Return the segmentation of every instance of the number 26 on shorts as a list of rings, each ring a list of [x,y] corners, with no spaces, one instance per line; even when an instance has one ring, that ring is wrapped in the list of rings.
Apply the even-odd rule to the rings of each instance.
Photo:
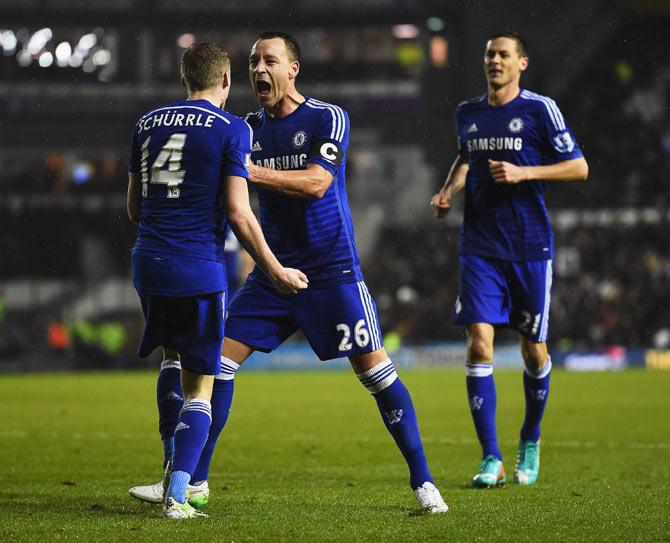
[[[364,319],[360,319],[353,327],[354,339],[358,347],[362,348],[367,346],[370,341],[370,335],[366,327],[366,323]],[[336,324],[336,331],[344,333],[338,347],[339,351],[344,352],[352,350],[353,345],[350,340],[351,338],[351,327],[345,323]]]

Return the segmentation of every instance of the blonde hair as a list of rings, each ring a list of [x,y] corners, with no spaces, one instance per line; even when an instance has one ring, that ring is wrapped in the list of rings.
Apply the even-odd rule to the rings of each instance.
[[[185,50],[181,58],[180,67],[181,79],[188,91],[202,91],[213,87],[230,69],[230,60],[228,54],[217,46],[209,42],[200,42],[192,45]]]

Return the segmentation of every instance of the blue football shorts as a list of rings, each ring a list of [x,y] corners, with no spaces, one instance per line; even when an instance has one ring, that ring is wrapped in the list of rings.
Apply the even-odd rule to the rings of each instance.
[[[364,282],[342,284],[323,288],[308,288],[295,295],[281,295],[271,284],[250,278],[242,287],[229,304],[226,325],[226,337],[236,340],[262,352],[271,352],[298,330],[302,330],[315,353],[322,361],[371,352],[382,348],[382,336],[377,317],[376,306]]]
[[[204,375],[217,375],[220,371],[220,355],[224,334],[224,314],[226,291],[195,296],[173,297],[139,294],[145,319],[145,327],[138,351],[139,357],[146,357],[157,347],[164,346],[179,352],[182,367],[194,373]]]
[[[453,323],[464,325],[475,323],[486,323],[494,325],[506,325],[515,330],[533,342],[543,342],[547,340],[552,276],[552,260],[524,261],[510,261],[468,254],[460,256],[461,276],[459,293],[454,310]]]

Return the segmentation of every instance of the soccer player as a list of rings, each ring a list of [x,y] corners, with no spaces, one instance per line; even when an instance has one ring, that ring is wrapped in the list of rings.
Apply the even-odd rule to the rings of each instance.
[[[475,487],[491,487],[504,484],[506,479],[495,427],[496,393],[493,375],[494,326],[506,325],[518,331],[524,365],[525,417],[521,430],[514,480],[520,484],[533,484],[538,478],[540,454],[540,424],[548,398],[551,362],[546,345],[552,275],[553,234],[543,198],[546,182],[586,180],[588,166],[559,109],[552,99],[520,88],[520,77],[529,62],[524,41],[512,32],[493,35],[486,45],[484,65],[488,94],[460,103],[456,115],[459,150],[444,185],[430,201],[439,219],[450,211],[452,197],[465,188],[465,210],[459,245],[461,276],[459,295],[455,303],[454,322],[466,326],[467,344],[466,380],[469,403],[477,435],[483,449],[483,459],[473,481]]]
[[[128,216],[139,224],[137,240],[132,252],[133,281],[140,297],[146,323],[138,354],[144,358],[159,346],[165,346],[172,358],[180,360],[183,401],[173,433],[172,469],[164,509],[166,517],[178,519],[197,516],[198,512],[186,502],[186,489],[208,435],[211,419],[211,399],[214,376],[220,373],[220,354],[224,331],[224,313],[226,290],[226,273],[224,261],[224,238],[227,221],[267,277],[267,281],[285,295],[290,295],[307,286],[306,277],[298,270],[282,267],[267,245],[259,225],[250,209],[246,181],[251,141],[251,129],[247,124],[222,110],[230,90],[230,63],[226,53],[211,43],[200,43],[187,48],[181,60],[181,79],[187,90],[188,98],[154,110],[140,118],[133,132],[129,163]]]
[[[434,484],[427,465],[411,398],[382,345],[375,305],[364,282],[356,247],[345,187],[345,166],[349,135],[349,116],[340,107],[301,95],[295,87],[300,65],[300,46],[290,35],[280,32],[261,33],[252,48],[249,60],[250,81],[261,110],[247,118],[253,129],[252,163],[249,168],[249,179],[258,189],[261,223],[269,245],[278,257],[288,265],[301,267],[310,278],[310,288],[293,297],[277,294],[260,271],[254,270],[231,304],[222,354],[223,365],[236,369],[255,351],[270,352],[300,328],[315,352],[322,361],[347,356],[361,382],[375,398],[385,424],[404,456],[410,471],[410,484],[421,506],[429,512],[445,512],[447,507]]]
[[[412,401],[382,345],[375,305],[364,282],[354,241],[353,229],[345,188],[345,166],[349,135],[349,119],[343,108],[300,95],[295,86],[300,67],[300,47],[290,35],[280,32],[265,32],[253,45],[249,59],[250,81],[261,110],[246,117],[253,129],[252,163],[249,167],[249,181],[255,184],[258,190],[262,228],[273,251],[285,264],[300,266],[310,278],[309,288],[291,297],[276,293],[265,276],[255,268],[230,305],[221,360],[222,374],[230,385],[228,402],[232,401],[232,387],[235,371],[254,351],[271,352],[299,329],[303,331],[318,357],[323,360],[347,356],[361,382],[375,399],[385,424],[407,462],[410,474],[410,484],[421,507],[431,513],[446,512],[448,508],[434,484],[427,465]],[[218,436],[226,422],[229,406],[218,407],[209,435]],[[210,440],[197,471],[199,478],[207,477],[213,444]],[[147,491],[157,486],[136,487]],[[154,492],[146,492],[146,502]]]

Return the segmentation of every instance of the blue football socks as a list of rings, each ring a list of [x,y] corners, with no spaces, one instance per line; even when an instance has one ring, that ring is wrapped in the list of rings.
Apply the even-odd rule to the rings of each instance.
[[[163,444],[164,454],[164,467],[172,457],[174,446],[174,433],[183,404],[182,390],[180,380],[181,366],[178,360],[165,359],[161,364],[161,368],[157,380],[157,401],[159,417],[159,430]]]
[[[493,375],[493,366],[489,364],[466,364],[466,381],[469,404],[477,435],[483,450],[483,457],[491,455],[502,461],[502,455],[499,447],[496,430],[496,390]]]
[[[409,392],[399,378],[391,360],[387,359],[364,373],[358,375],[359,380],[375,398],[385,426],[394,439],[406,461],[410,472],[410,485],[414,490],[427,482],[433,482],[427,464],[413,404]]]
[[[207,439],[211,422],[211,405],[209,401],[200,399],[193,399],[184,402],[175,431],[175,442],[172,471],[167,496],[172,496],[178,501],[183,503],[185,499],[186,488],[197,465],[204,445]],[[183,473],[189,474],[186,478]]]
[[[550,358],[542,368],[535,370],[530,370],[526,366],[523,377],[526,405],[525,419],[520,434],[520,440],[529,440],[537,442],[540,437],[540,425],[548,398],[552,364]]]
[[[230,412],[233,397],[235,372],[240,368],[238,364],[227,358],[221,356],[221,370],[214,380],[211,405],[212,409],[212,420],[207,440],[203,448],[200,459],[191,479],[191,484],[197,485],[207,480],[212,457],[218,438],[226,423]]]

